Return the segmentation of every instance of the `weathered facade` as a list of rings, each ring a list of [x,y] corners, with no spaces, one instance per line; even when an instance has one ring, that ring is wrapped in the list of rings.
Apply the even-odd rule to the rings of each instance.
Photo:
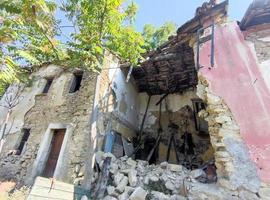
[[[46,66],[34,74],[32,86],[24,88],[21,95],[24,97],[13,110],[8,122],[8,132],[1,156],[0,180],[12,179],[27,184],[32,184],[35,177],[49,175],[47,169],[54,143],[55,135],[64,130],[64,138],[61,143],[56,165],[53,171],[48,177],[54,177],[58,180],[83,186],[88,189],[92,187],[94,199],[146,199],[186,199],[269,199],[270,195],[270,150],[269,146],[270,140],[270,84],[269,80],[270,70],[270,35],[269,0],[256,0],[250,6],[241,23],[233,22],[227,19],[228,0],[217,4],[215,0],[204,4],[196,10],[195,17],[179,28],[175,36],[170,37],[168,41],[157,49],[148,53],[138,67],[131,67],[127,64],[121,64],[116,56],[106,52],[102,70],[99,74],[66,69],[52,65]],[[18,150],[26,129],[30,133],[21,152],[13,151]],[[1,110],[0,121],[5,120],[7,110]]]
[[[82,180],[83,174],[83,169],[85,164],[87,148],[87,134],[89,130],[89,114],[92,109],[92,105],[94,94],[96,75],[85,72],[82,75],[81,86],[78,91],[71,93],[70,88],[72,85],[76,71],[68,70],[52,65],[42,67],[38,72],[32,74],[33,84],[29,87],[25,87],[20,95],[21,97],[20,101],[16,108],[12,112],[7,125],[8,132],[1,156],[1,180],[14,180],[32,184],[36,176],[41,175],[46,164],[49,154],[49,149],[54,130],[64,129],[65,133],[58,161],[54,175],[58,179],[73,183]],[[9,151],[18,149],[22,139],[25,130],[29,130],[30,134],[19,155],[10,155]],[[53,80],[46,94],[43,91],[46,86],[48,80]],[[0,111],[4,117],[5,108]],[[4,97],[2,104],[5,104]]]

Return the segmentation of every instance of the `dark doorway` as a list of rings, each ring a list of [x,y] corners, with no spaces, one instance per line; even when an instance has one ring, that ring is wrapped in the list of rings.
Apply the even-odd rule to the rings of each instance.
[[[55,130],[53,135],[50,147],[48,159],[45,167],[42,174],[43,177],[53,177],[54,173],[56,167],[60,152],[64,137],[66,129],[60,129],[59,130]]]

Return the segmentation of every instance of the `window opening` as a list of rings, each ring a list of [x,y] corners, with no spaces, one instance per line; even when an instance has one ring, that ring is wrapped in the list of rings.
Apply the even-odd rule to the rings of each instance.
[[[70,89],[69,93],[74,93],[80,89],[81,85],[82,77],[83,77],[83,73],[75,73],[77,74],[72,74],[74,75],[72,83]]]
[[[30,134],[30,129],[23,129],[23,135],[22,137],[19,145],[16,152],[16,155],[20,155],[22,152],[26,142],[27,142],[28,139]]]
[[[53,80],[54,79],[47,79],[47,81],[42,93],[45,94],[47,94],[52,84]]]

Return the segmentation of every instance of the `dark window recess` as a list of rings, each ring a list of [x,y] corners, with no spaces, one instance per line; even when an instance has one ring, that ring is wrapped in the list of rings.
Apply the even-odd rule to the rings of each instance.
[[[16,152],[16,155],[20,155],[24,147],[26,142],[27,142],[28,139],[30,134],[30,129],[23,129],[23,135],[19,145]]]
[[[42,93],[46,94],[46,92],[47,94],[52,84],[53,80],[54,79],[47,79],[47,81]]]
[[[83,73],[76,73],[78,74],[74,74],[74,76],[70,89],[69,93],[73,93],[79,90],[81,86],[82,76],[83,78]]]
[[[207,121],[206,121],[202,118],[199,117],[198,114],[200,111],[206,109],[206,104],[200,99],[193,99],[192,102],[193,102],[194,116],[196,130],[200,132],[201,133],[208,133],[208,125]]]

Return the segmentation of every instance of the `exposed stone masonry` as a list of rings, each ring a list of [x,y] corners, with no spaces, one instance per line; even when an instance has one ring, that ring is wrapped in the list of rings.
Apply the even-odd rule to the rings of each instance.
[[[6,149],[5,153],[2,154],[3,157],[0,164],[0,173],[2,181],[12,179],[16,181],[24,182],[31,175],[32,171],[33,163],[36,158],[44,134],[50,123],[69,124],[73,127],[73,132],[68,144],[68,152],[65,159],[64,175],[63,181],[76,184],[76,185],[80,184],[83,179],[84,171],[84,164],[86,159],[87,145],[87,134],[89,134],[89,114],[92,108],[92,98],[94,94],[96,74],[84,72],[80,90],[74,93],[69,93],[70,84],[72,80],[73,76],[71,72],[62,70],[54,79],[53,84],[61,79],[61,84],[64,84],[61,102],[57,102],[56,95],[57,92],[61,92],[58,87],[53,89],[54,85],[50,86],[52,87],[47,94],[40,94],[35,97],[35,106],[31,108],[25,116],[24,128],[25,127],[30,129],[30,136],[25,147],[27,149],[20,155],[11,155],[7,156],[6,152],[11,149]],[[14,133],[19,135],[21,133]]]
[[[205,111],[201,111],[200,115],[208,121],[209,127],[209,132],[212,145],[215,151],[215,162],[217,169],[218,181],[218,185],[231,191],[241,198],[246,199],[256,199],[259,197],[255,194],[259,191],[260,185],[260,181],[257,175],[255,164],[250,159],[248,150],[240,135],[240,130],[230,110],[223,100],[211,92],[207,81],[199,73],[199,83],[197,87],[197,95],[207,103],[207,107]]]
[[[262,62],[266,60],[269,60],[270,56],[270,41],[269,34],[270,36],[270,32],[267,28],[267,30],[257,31],[248,33],[248,35],[245,39],[254,43],[256,52],[259,62]]]

